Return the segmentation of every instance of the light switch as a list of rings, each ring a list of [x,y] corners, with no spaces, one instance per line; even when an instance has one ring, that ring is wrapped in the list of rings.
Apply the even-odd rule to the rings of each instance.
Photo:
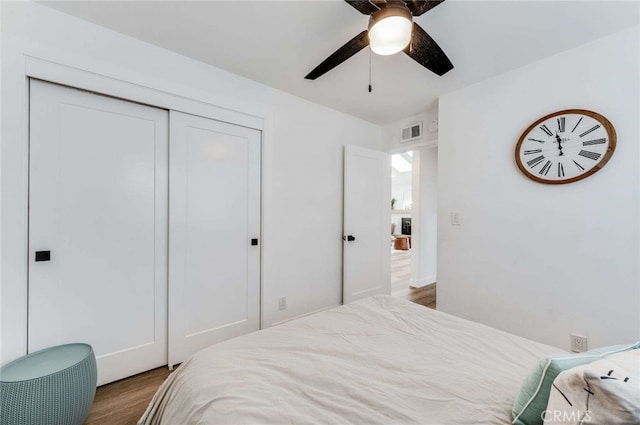
[[[451,225],[458,226],[462,225],[461,224],[461,214],[458,212],[452,212],[451,215]]]

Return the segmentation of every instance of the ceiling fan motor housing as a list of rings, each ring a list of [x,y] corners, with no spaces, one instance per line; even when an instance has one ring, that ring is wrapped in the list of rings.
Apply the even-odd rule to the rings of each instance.
[[[394,16],[403,17],[413,23],[413,15],[404,2],[400,1],[387,1],[386,6],[378,10],[370,15],[368,30],[370,31],[375,24],[388,17]]]

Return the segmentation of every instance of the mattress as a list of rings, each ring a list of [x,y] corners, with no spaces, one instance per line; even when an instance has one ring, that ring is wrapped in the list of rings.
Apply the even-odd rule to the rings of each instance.
[[[138,424],[419,424],[509,424],[512,404],[524,379],[543,356],[563,351],[406,301],[385,296],[374,296],[351,304],[318,313],[214,345],[195,354],[166,379],[150,404]]]

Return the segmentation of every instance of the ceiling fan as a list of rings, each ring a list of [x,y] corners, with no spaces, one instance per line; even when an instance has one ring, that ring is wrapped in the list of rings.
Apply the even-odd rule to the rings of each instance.
[[[453,65],[441,48],[417,23],[413,22],[413,17],[422,15],[445,0],[428,1],[414,0],[344,0],[362,14],[370,15],[368,30],[362,31],[322,62],[307,75],[305,79],[314,80],[326,73],[351,57],[370,44],[373,52],[380,55],[390,55],[402,51],[421,65],[440,76],[453,69]]]

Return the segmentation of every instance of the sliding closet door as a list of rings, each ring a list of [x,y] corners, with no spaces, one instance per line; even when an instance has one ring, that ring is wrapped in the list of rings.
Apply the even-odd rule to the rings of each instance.
[[[30,84],[30,167],[28,351],[32,352],[53,345],[76,342],[91,343],[97,357],[99,385],[166,364],[167,329],[166,320],[168,194],[168,112],[158,109],[34,80]]]
[[[259,329],[260,289],[260,131],[172,111],[170,115],[170,162],[169,333],[169,366],[179,363],[198,350],[220,341]]]

